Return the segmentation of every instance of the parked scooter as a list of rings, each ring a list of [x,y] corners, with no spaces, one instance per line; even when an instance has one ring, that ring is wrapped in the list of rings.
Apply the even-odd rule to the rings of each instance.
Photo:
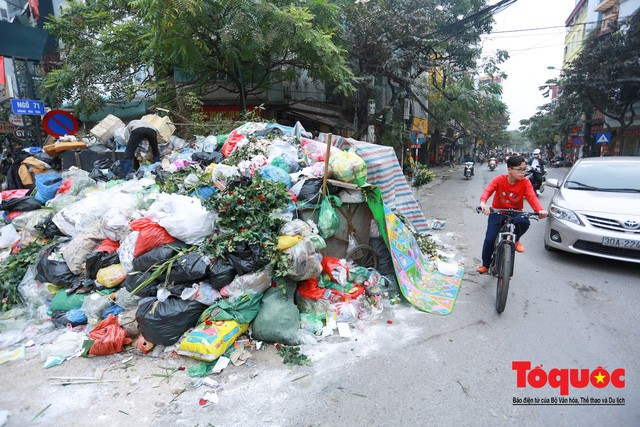
[[[495,157],[491,157],[489,161],[488,165],[491,171],[493,171],[496,169],[497,165],[497,161]]]
[[[533,187],[536,192],[536,194],[540,194],[544,192],[544,188],[545,188],[544,184],[546,181],[547,172],[546,171],[543,173],[539,182],[536,181],[534,177],[534,172],[532,166],[527,166],[526,173],[525,171],[525,176],[531,183]]]
[[[474,163],[472,162],[465,162],[464,165],[464,176],[468,181],[473,174],[473,169]]]

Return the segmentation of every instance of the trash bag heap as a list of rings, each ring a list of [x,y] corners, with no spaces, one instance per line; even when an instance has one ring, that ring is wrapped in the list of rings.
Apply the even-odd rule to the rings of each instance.
[[[55,326],[84,332],[92,342],[89,355],[115,354],[131,343],[146,353],[154,346],[175,346],[178,354],[204,361],[216,361],[243,335],[259,341],[297,345],[331,335],[340,323],[354,325],[381,315],[384,298],[395,279],[393,271],[381,272],[348,259],[321,254],[341,224],[336,212],[341,200],[326,178],[333,178],[364,190],[367,171],[365,162],[353,152],[341,150],[310,138],[301,127],[249,122],[225,135],[200,136],[188,142],[175,136],[167,137],[162,164],[142,165],[134,178],[124,181],[113,166],[101,161],[91,173],[74,167],[58,174],[51,172],[36,181],[36,192],[3,191],[0,207],[5,222],[0,235],[3,312],[22,303],[32,318],[51,321]],[[299,213],[304,210],[311,214],[305,221]]]

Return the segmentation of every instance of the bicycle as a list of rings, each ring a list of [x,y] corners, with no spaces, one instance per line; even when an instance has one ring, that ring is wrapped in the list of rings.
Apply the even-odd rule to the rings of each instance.
[[[516,241],[515,226],[514,220],[519,217],[524,217],[533,218],[539,220],[537,212],[527,212],[511,209],[498,209],[490,208],[491,213],[495,213],[502,214],[505,218],[502,226],[497,235],[489,271],[495,277],[497,277],[496,302],[496,312],[501,313],[505,310],[510,280],[513,274],[514,261],[515,257],[515,245]],[[483,208],[477,207],[476,212],[481,213]]]

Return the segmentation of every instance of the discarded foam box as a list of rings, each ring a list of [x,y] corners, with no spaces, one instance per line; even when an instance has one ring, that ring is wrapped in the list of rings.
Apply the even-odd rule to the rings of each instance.
[[[125,124],[117,117],[113,115],[109,115],[106,117],[90,130],[90,133],[96,137],[103,142],[107,142],[111,137],[112,139],[114,133],[117,129],[124,128]]]

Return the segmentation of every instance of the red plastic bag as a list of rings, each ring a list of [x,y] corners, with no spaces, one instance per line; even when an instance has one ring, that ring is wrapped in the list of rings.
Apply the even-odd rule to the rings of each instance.
[[[75,180],[75,178],[70,178],[68,179],[63,181],[58,188],[56,195],[68,193],[72,186]]]
[[[237,144],[245,139],[247,137],[236,130],[233,130],[228,136],[225,142],[220,151],[226,157],[232,154]]]
[[[6,190],[1,192],[1,200],[7,200],[13,198],[26,196],[27,194],[30,190],[28,189],[18,189],[14,190]]]
[[[122,351],[124,345],[130,344],[132,340],[126,337],[126,331],[119,325],[117,317],[110,313],[107,318],[98,323],[88,334],[89,338],[93,339],[94,342],[88,354],[97,355],[108,355],[118,353]]]
[[[6,218],[8,221],[12,221],[24,212],[20,211],[12,211],[10,212],[5,214]]]
[[[339,284],[346,285],[346,280],[349,274],[348,268],[344,265],[344,261],[342,259],[335,257],[323,257],[321,262],[322,266],[322,272],[329,275],[332,281]]]
[[[136,241],[134,251],[134,257],[137,257],[159,246],[174,242],[176,239],[167,232],[166,229],[161,226],[156,222],[149,218],[146,217],[135,220],[130,223],[130,228],[135,231],[139,231],[139,235]]]
[[[331,289],[331,295],[329,299],[332,302],[339,302],[355,300],[356,299],[365,292],[364,286],[354,285],[350,292],[342,292],[335,289]]]
[[[301,296],[308,299],[312,299],[316,300],[324,298],[328,298],[329,294],[331,293],[329,289],[318,287],[318,278],[310,278],[299,285],[297,289]]]
[[[114,252],[119,248],[120,244],[119,242],[106,238],[106,239],[102,241],[98,247],[93,251],[98,252],[105,252],[112,253]]]

